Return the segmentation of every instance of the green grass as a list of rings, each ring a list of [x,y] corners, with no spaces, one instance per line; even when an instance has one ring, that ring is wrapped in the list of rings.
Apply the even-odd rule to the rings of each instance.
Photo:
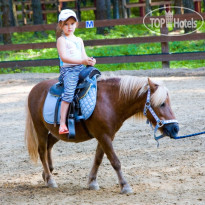
[[[161,53],[161,43],[145,43],[143,44],[132,44],[126,45],[106,46],[102,46],[86,47],[86,51],[89,56],[101,57],[102,56],[111,56],[134,55],[153,54],[157,53]],[[85,40],[98,39],[123,38],[135,37],[142,36],[149,36],[153,34],[142,25],[131,25],[127,26],[116,26],[109,31],[106,35],[96,35],[96,28],[90,29],[76,29],[76,35],[80,37]],[[0,51],[0,61],[10,61],[38,59],[43,59],[58,58],[57,48],[50,48],[48,49],[33,49],[14,51]],[[12,34],[12,40],[13,44],[31,43],[50,42],[55,42],[56,40],[54,31],[45,32],[36,34],[34,32],[16,33]],[[161,68],[161,62],[150,62],[144,63],[133,63],[113,64],[109,64],[95,65],[102,71],[127,70],[149,69],[156,68]],[[205,51],[205,40],[198,41],[169,42],[170,53],[183,52],[188,52]],[[37,67],[18,69],[0,69],[0,73],[30,72],[59,72],[58,66],[51,67]],[[205,60],[192,60],[188,61],[172,61],[170,64],[172,68],[194,68],[203,67],[205,63]],[[205,26],[204,24],[200,31],[201,32],[205,32]]]

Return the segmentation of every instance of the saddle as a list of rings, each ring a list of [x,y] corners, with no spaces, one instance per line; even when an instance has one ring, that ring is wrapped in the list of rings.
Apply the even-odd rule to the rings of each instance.
[[[76,88],[73,102],[70,103],[69,110],[67,116],[68,122],[67,122],[69,129],[69,139],[74,139],[75,137],[75,122],[81,122],[84,128],[88,135],[92,138],[92,136],[89,132],[86,126],[84,121],[90,116],[90,114],[86,115],[88,116],[82,115],[82,109],[87,109],[84,105],[84,101],[86,101],[85,96],[92,92],[91,88],[95,87],[96,90],[96,80],[101,74],[101,73],[97,68],[90,66],[88,66],[80,72],[79,76],[79,80]],[[64,92],[64,86],[63,81],[59,76],[59,82],[51,86],[49,93],[54,96],[58,97],[57,101],[56,102],[54,114],[54,126],[56,126],[57,122],[58,115],[60,102],[61,102],[62,96]],[[89,101],[85,103],[89,104]],[[91,98],[90,101],[92,101]]]

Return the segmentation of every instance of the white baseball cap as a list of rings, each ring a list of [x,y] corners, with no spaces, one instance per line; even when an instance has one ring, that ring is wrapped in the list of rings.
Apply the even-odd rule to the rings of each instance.
[[[75,12],[69,9],[64,9],[66,10],[61,10],[61,11],[58,18],[58,23],[60,21],[64,21],[71,17],[74,17],[76,20],[77,22],[78,20]]]

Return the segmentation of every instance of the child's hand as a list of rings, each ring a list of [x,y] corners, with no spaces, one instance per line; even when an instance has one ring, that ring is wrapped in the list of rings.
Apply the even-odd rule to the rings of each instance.
[[[88,58],[85,58],[82,63],[82,64],[86,65],[90,65],[91,64],[91,60],[88,56]]]
[[[87,65],[94,66],[96,62],[96,58],[95,60],[92,56],[91,58],[89,57],[83,60],[83,64]]]
[[[92,67],[93,66],[96,64],[96,59],[92,57],[91,58],[93,63]]]
[[[89,60],[89,64],[90,66],[94,66],[96,63],[96,59],[92,57],[90,57]]]

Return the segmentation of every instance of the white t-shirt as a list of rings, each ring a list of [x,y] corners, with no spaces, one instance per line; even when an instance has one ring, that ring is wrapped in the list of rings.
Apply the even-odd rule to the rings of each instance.
[[[70,56],[69,57],[69,58],[78,59],[82,59],[82,45],[81,41],[82,41],[79,37],[69,38],[64,35],[62,36],[65,38],[66,42],[66,55]],[[59,56],[60,60],[60,67],[68,67],[73,66],[78,64],[71,64],[63,62]]]

